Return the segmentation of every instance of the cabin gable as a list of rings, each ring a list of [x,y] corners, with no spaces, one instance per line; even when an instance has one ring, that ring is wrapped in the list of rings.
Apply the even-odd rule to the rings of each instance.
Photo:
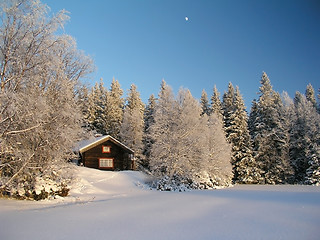
[[[80,149],[81,161],[83,165],[90,168],[94,168],[104,170],[134,170],[133,151],[118,141],[114,139],[109,136],[96,141]]]

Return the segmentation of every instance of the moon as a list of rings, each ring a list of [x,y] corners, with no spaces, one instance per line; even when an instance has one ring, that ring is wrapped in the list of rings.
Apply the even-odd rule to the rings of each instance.
[[[186,21],[190,20],[189,19],[186,15],[185,20]]]

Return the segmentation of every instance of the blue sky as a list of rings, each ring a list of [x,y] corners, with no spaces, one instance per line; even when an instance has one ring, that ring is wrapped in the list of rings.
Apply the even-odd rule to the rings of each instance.
[[[258,97],[261,76],[263,71],[267,73],[275,90],[281,92],[286,90],[292,98],[297,90],[304,93],[308,83],[312,84],[316,91],[320,86],[320,2],[316,0],[178,0],[93,0],[89,1],[73,0],[44,0],[51,9],[51,14],[63,9],[69,10],[71,19],[65,26],[65,32],[77,39],[78,47],[93,58],[96,66],[96,71],[87,82],[90,86],[103,77],[105,86],[109,88],[113,77],[118,79],[125,94],[133,82],[138,88],[142,99],[145,103],[152,93],[158,94],[162,78],[177,92],[180,87],[188,88],[197,99],[204,88],[210,97],[215,84],[221,94],[226,90],[229,82],[238,85],[249,110],[253,99]],[[190,20],[185,20],[186,15]]]

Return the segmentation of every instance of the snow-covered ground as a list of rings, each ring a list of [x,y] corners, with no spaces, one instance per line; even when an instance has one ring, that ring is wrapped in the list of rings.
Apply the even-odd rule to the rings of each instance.
[[[194,191],[180,193],[176,192],[161,192],[149,189],[144,183],[147,179],[141,172],[109,172],[77,167],[78,178],[68,198],[37,202],[9,200],[0,199],[0,240],[21,239],[66,239],[70,240],[93,239],[154,239],[253,239],[319,239],[320,233],[320,187],[310,186],[266,186],[242,185],[227,189]]]

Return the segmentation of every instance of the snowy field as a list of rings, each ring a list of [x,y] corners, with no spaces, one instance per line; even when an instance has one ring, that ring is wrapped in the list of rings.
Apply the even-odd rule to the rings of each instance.
[[[73,189],[68,197],[64,199],[49,200],[37,202],[9,200],[0,199],[0,240],[21,239],[65,239],[72,240],[91,239],[95,240],[104,239],[167,239],[256,239],[320,239],[320,187],[310,186],[268,186],[242,185],[227,189],[195,191],[179,193],[175,192],[161,192],[148,189],[144,183],[146,179],[144,175],[138,172],[109,172],[77,167],[78,178]]]

